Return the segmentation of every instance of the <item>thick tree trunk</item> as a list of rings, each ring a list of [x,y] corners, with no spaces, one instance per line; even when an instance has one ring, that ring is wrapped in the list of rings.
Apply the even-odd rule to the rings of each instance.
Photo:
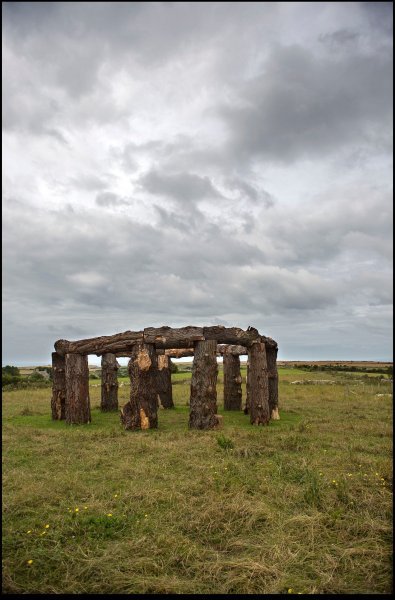
[[[280,419],[278,407],[278,380],[277,359],[277,355],[278,349],[274,347],[266,347],[268,373],[269,397],[269,403],[270,415],[271,419],[276,420]]]
[[[130,378],[130,401],[121,409],[121,421],[125,428],[130,430],[141,429],[157,428],[158,423],[157,412],[158,399],[157,386],[157,360],[155,348],[154,344],[142,344],[135,345],[132,352],[132,356],[129,362],[128,367]]]
[[[216,357],[216,349],[217,345],[215,340],[196,342],[192,373],[190,403],[189,427],[197,429],[213,429],[219,426],[219,420],[217,414],[217,394],[216,390],[218,367]]]
[[[174,407],[172,396],[171,369],[171,360],[168,356],[164,355],[160,355],[156,357],[158,362],[157,381],[157,389],[159,396],[161,404],[165,409]]]
[[[247,367],[246,374],[246,401],[244,409],[244,414],[250,414],[250,359],[251,361],[250,353],[248,353]]]
[[[117,375],[118,365],[115,354],[110,353],[106,353],[102,355],[101,364],[102,371],[101,398],[101,409],[103,412],[118,411],[118,384]]]
[[[267,364],[265,343],[260,342],[253,344],[250,350],[249,381],[250,413],[250,420],[251,424],[261,425],[268,424],[270,419],[269,402],[269,391],[267,371]]]
[[[52,375],[53,379],[51,404],[52,420],[65,420],[65,414],[66,391],[65,368],[65,358],[54,351],[52,354]]]
[[[65,411],[66,423],[71,424],[83,424],[91,422],[90,402],[89,393],[89,380],[88,357],[77,354],[67,354],[65,363],[66,365],[66,409]]]
[[[240,359],[238,355],[234,355],[230,353],[225,352],[223,356],[224,389],[224,410],[234,410],[239,411],[242,407],[242,390],[241,383],[242,381],[240,369]]]

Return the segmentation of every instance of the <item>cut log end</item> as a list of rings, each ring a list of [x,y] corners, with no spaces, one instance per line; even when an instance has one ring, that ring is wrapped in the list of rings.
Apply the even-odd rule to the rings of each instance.
[[[144,372],[149,370],[151,366],[152,362],[149,353],[146,348],[144,348],[138,353],[137,358],[137,363],[140,370]]]

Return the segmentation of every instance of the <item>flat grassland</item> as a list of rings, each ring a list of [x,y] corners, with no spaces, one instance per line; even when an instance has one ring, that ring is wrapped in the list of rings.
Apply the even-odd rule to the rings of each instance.
[[[176,409],[159,411],[159,430],[131,432],[122,430],[117,413],[100,414],[100,386],[91,386],[92,424],[83,426],[68,426],[63,422],[50,421],[50,389],[25,389],[3,393],[3,593],[226,593],[327,593],[332,594],[391,593],[392,584],[392,413],[391,382],[373,377],[280,368],[280,421],[271,422],[268,427],[252,427],[243,412],[222,412],[223,386],[220,378],[218,385],[219,412],[224,415],[224,428],[219,431],[188,431],[189,374],[175,373],[173,391]],[[291,385],[292,380],[332,379],[335,383]],[[119,388],[120,407],[128,400],[129,387],[125,385]]]

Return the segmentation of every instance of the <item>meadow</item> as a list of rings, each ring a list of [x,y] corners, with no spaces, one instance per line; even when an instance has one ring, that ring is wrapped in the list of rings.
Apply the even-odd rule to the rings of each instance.
[[[252,427],[244,413],[222,411],[223,383],[220,375],[218,386],[219,413],[224,415],[222,430],[215,431],[188,431],[189,373],[173,373],[175,410],[159,410],[159,430],[131,432],[122,430],[118,413],[100,413],[100,382],[91,380],[92,424],[81,426],[68,426],[63,422],[50,421],[50,389],[26,389],[3,392],[3,593],[126,593],[323,594],[390,593],[392,589],[392,404],[391,382],[379,377],[330,372],[307,372],[294,368],[280,368],[280,419],[263,428]],[[128,400],[127,378],[119,391],[120,407]],[[295,385],[292,381],[329,380],[333,383]]]

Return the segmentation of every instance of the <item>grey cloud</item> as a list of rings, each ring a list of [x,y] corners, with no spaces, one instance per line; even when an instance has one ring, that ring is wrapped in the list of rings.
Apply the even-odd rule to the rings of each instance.
[[[206,198],[220,199],[222,196],[212,183],[209,177],[196,175],[197,174],[183,172],[179,173],[164,173],[156,170],[152,170],[140,178],[140,185],[151,194],[169,197],[178,202],[185,203],[197,201]]]
[[[293,46],[289,47],[277,47],[266,61],[262,74],[244,86],[241,90],[237,103],[222,105],[220,112],[229,129],[229,145],[234,157],[246,159],[252,156],[258,156],[288,164],[306,157],[326,156],[345,145],[364,145],[391,139],[389,127],[392,113],[392,63],[390,55],[351,55],[340,62],[331,57],[319,58],[305,48]]]
[[[113,206],[128,205],[129,203],[127,199],[123,198],[112,192],[105,191],[97,194],[95,201],[98,206],[104,207]]]
[[[241,197],[246,197],[247,199],[256,203],[261,203],[265,208],[269,208],[274,206],[275,202],[274,198],[270,193],[263,189],[259,189],[246,181],[237,178],[226,180],[226,185],[232,190],[236,190],[240,192]]]
[[[338,46],[342,47],[345,45],[352,45],[356,43],[360,38],[360,34],[358,32],[347,29],[340,29],[331,33],[321,34],[318,40],[329,45],[332,49]]]

